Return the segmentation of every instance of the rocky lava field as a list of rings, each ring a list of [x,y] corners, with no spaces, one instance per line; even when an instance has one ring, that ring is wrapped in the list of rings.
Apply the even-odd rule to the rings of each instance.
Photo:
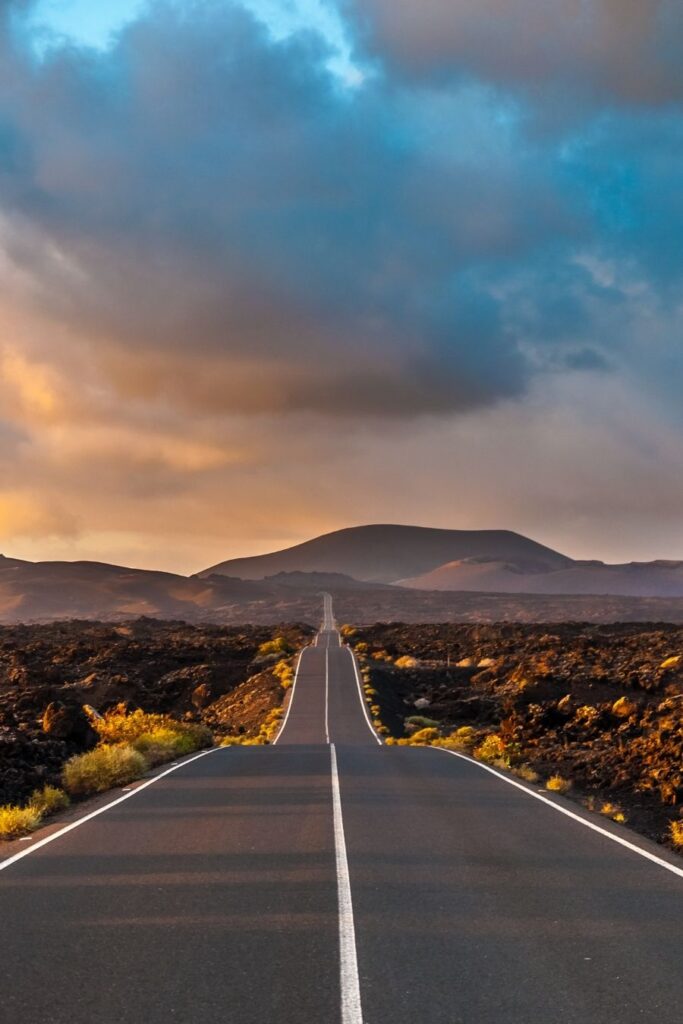
[[[573,794],[592,807],[619,807],[630,826],[660,841],[667,841],[670,823],[681,818],[683,810],[683,627],[667,624],[627,625],[564,624],[426,625],[381,624],[356,630],[351,640],[366,657],[382,719],[392,735],[402,738],[424,723],[405,722],[412,716],[423,716],[445,737],[462,726],[472,726],[480,739],[494,732],[512,762],[530,766],[543,779],[557,773],[572,784]]]
[[[196,626],[142,619],[118,625],[76,621],[43,625],[0,626],[0,804],[21,802],[37,787],[47,783],[59,785],[61,767],[68,758],[93,746],[97,739],[82,705],[89,705],[101,713],[119,704],[205,723],[219,735],[256,733],[266,713],[281,704],[283,695],[279,680],[268,670],[274,659],[259,657],[259,646],[280,635],[294,652],[314,631],[308,626],[266,627]]]

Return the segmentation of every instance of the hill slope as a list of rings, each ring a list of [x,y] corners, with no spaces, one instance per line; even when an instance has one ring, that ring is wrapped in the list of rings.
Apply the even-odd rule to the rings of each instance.
[[[282,572],[304,572],[341,573],[359,580],[386,583],[423,574],[452,561],[474,558],[492,558],[525,566],[531,571],[540,572],[568,568],[573,564],[569,558],[511,531],[459,531],[395,525],[370,525],[339,530],[278,552],[253,557],[228,560],[201,572],[197,576],[227,575],[247,580],[260,580]]]
[[[399,581],[402,586],[427,591],[465,591],[549,595],[620,595],[638,597],[683,597],[683,563],[664,561],[610,565],[599,562],[575,562],[568,567],[537,572],[516,564],[492,559],[468,559],[445,564],[428,573]]]

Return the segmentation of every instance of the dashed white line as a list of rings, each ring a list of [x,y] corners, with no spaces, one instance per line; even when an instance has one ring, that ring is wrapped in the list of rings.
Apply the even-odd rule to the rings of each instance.
[[[338,898],[340,960],[341,1024],[363,1024],[353,909],[339,782],[335,745],[331,744],[331,764],[333,812]]]
[[[330,744],[329,723],[329,644],[325,653],[325,731],[326,743]]]

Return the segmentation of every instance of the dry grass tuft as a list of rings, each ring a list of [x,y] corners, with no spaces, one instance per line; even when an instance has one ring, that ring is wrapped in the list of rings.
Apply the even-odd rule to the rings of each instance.
[[[42,789],[34,791],[29,801],[29,806],[38,811],[41,816],[52,814],[69,806],[70,802],[68,795],[61,789],[46,784]]]
[[[0,808],[0,839],[7,840],[17,838],[28,834],[36,828],[40,823],[42,816],[39,810],[29,805],[23,808],[11,804]]]
[[[283,659],[276,663],[271,670],[278,679],[282,688],[287,689],[293,685],[294,677],[294,671],[292,665],[288,661]]]
[[[676,849],[683,850],[683,820],[679,820],[670,822],[669,830],[670,838],[673,845]]]
[[[476,759],[489,763],[505,760],[506,745],[502,737],[497,734],[493,733],[485,737],[481,744],[474,749],[473,754]]]
[[[562,794],[565,794],[571,790],[572,782],[559,775],[554,775],[547,780],[545,786],[546,790]]]
[[[537,783],[539,780],[539,776],[537,772],[528,765],[524,764],[514,766],[511,770],[516,776],[525,781],[531,783]]]
[[[610,818],[614,821],[620,823],[624,823],[627,819],[621,807],[617,804],[610,801],[604,801],[600,808],[600,814]]]
[[[263,643],[259,647],[257,656],[261,658],[267,658],[267,657],[287,655],[292,653],[292,647],[288,640],[282,636],[277,636],[271,640]]]
[[[427,727],[419,730],[409,737],[409,742],[416,745],[431,744],[434,740],[438,740],[440,737],[439,729],[432,727]]]
[[[417,667],[419,663],[415,658],[409,655],[405,655],[396,659],[395,666],[400,669],[408,669]]]
[[[65,764],[63,771],[63,784],[67,792],[74,795],[85,795],[101,792],[114,787],[124,785],[141,777],[149,765],[142,753],[127,744],[102,744],[96,748],[84,754],[73,757]]]

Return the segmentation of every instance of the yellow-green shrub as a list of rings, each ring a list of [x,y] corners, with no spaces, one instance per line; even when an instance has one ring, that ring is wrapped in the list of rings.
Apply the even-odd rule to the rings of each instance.
[[[515,766],[511,769],[514,774],[523,780],[531,783],[535,783],[539,781],[539,776],[537,772],[528,765],[524,764]]]
[[[506,747],[505,742],[498,734],[492,733],[485,737],[481,744],[474,749],[473,754],[476,759],[486,762],[493,762],[505,759]]]
[[[101,792],[116,786],[124,785],[141,777],[147,768],[147,762],[143,754],[128,744],[102,744],[87,753],[73,757],[63,766],[63,786],[69,794],[84,795]]]
[[[441,737],[438,729],[433,727],[428,727],[419,730],[409,737],[409,742],[413,744],[429,744]]]
[[[61,789],[46,784],[42,789],[38,789],[33,792],[29,801],[29,806],[38,811],[41,816],[56,812],[69,806],[70,800],[66,793]]]
[[[154,766],[177,757],[186,755],[198,749],[194,738],[189,734],[184,734],[164,727],[160,727],[142,734],[132,741],[131,747],[143,755],[149,766]]]
[[[13,805],[0,807],[0,839],[13,839],[27,834],[34,830],[40,823],[42,816],[40,811],[33,806],[21,807]]]
[[[404,655],[396,659],[395,663],[394,663],[397,668],[402,669],[414,668],[418,666],[418,661],[413,657],[408,655]]]
[[[157,764],[177,756],[182,756],[211,745],[213,740],[210,730],[202,724],[185,721],[179,721],[167,715],[146,712],[141,709],[128,711],[124,705],[119,705],[92,723],[102,742],[108,744],[128,743],[145,754],[149,751],[149,764]]]
[[[683,849],[683,820],[679,820],[670,822],[669,830],[671,842],[678,849]]]
[[[554,775],[549,778],[545,784],[545,788],[550,791],[562,794],[567,793],[571,788],[571,781],[559,775]]]
[[[464,726],[460,727],[450,734],[449,739],[461,745],[462,747],[471,749],[476,742],[477,734],[475,729],[471,726]]]
[[[291,653],[292,647],[285,637],[278,636],[270,640],[262,643],[258,649],[258,656],[264,658],[269,656],[287,654]]]
[[[270,743],[278,731],[283,712],[282,708],[278,707],[270,710],[261,726],[257,739],[262,743]]]
[[[292,686],[294,678],[294,672],[292,667],[288,661],[284,660],[281,660],[274,665],[271,671],[278,679],[282,688],[287,689]]]

